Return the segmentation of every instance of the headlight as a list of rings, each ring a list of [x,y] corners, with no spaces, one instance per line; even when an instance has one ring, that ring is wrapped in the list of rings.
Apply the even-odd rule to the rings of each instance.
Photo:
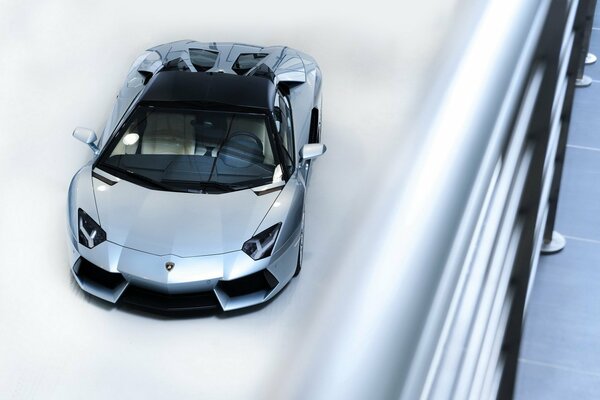
[[[79,243],[88,248],[92,248],[98,245],[106,240],[106,235],[105,231],[101,228],[99,224],[94,221],[91,217],[80,208],[78,211],[78,221]]]
[[[279,223],[257,234],[243,244],[242,250],[254,260],[259,260],[271,255],[275,243],[282,223]]]

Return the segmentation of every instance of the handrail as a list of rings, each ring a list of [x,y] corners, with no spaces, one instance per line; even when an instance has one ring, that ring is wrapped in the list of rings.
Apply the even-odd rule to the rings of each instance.
[[[445,67],[445,80],[436,84],[416,124],[413,145],[390,167],[383,189],[379,190],[365,222],[355,228],[361,233],[346,247],[351,250],[341,260],[344,273],[337,276],[326,292],[316,299],[318,310],[307,322],[309,328],[301,346],[285,355],[286,378],[266,387],[264,398],[321,399],[505,398],[512,394],[526,294],[531,273],[535,268],[548,206],[549,182],[554,178],[554,170],[549,168],[566,131],[556,127],[568,125],[574,77],[572,68],[561,68],[561,48],[567,54],[570,66],[576,65],[583,37],[575,31],[578,19],[569,19],[569,11],[580,13],[590,0],[552,1],[488,0],[473,23],[459,53]],[[560,108],[560,122],[556,118],[553,105]]]

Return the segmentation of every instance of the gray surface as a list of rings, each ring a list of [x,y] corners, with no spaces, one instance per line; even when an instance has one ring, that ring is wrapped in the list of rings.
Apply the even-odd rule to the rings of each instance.
[[[585,73],[595,81],[590,87],[577,90],[575,100],[560,197],[558,207],[556,229],[567,237],[567,247],[559,254],[541,257],[526,317],[515,395],[515,399],[597,399],[600,394],[600,243],[600,65],[597,63],[586,68]],[[592,34],[591,52],[600,56],[600,30],[595,29]],[[597,9],[595,25],[600,26],[599,13]]]

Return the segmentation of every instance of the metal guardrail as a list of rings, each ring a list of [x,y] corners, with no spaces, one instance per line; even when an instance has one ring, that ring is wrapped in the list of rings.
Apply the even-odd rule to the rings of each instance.
[[[489,0],[468,31],[459,54],[446,68],[446,85],[437,85],[416,129],[415,140],[385,177],[389,184],[380,192],[366,223],[357,227],[361,235],[347,247],[351,250],[343,260],[344,273],[335,277],[311,319],[303,345],[286,357],[286,376],[265,389],[267,398],[318,399],[459,399],[510,398],[513,390],[527,290],[537,262],[547,217],[560,180],[560,161],[564,151],[577,69],[582,54],[583,24],[590,0],[552,1]]]
[[[554,231],[558,199],[561,181],[563,165],[569,126],[573,97],[573,91],[575,87],[584,87],[588,86],[592,83],[592,79],[583,74],[589,49],[590,40],[597,0],[588,0],[581,3],[577,10],[577,14],[574,18],[574,30],[577,36],[576,41],[582,44],[578,47],[579,53],[573,53],[570,60],[568,75],[571,79],[575,74],[575,81],[574,85],[568,84],[569,93],[565,95],[566,100],[562,109],[563,121],[558,148],[554,162],[556,171],[552,179],[548,205],[548,214],[544,234],[544,243],[542,247],[542,252],[549,254],[562,250],[565,245],[565,239],[559,233]]]
[[[581,51],[584,62],[580,62],[578,67],[576,85],[578,87],[588,87],[592,82],[591,78],[583,74],[585,65],[587,61],[586,57],[588,56],[590,41],[595,9],[596,7],[596,0],[587,0],[587,10],[585,10],[585,18],[582,22],[583,26],[582,33],[583,37],[582,42]]]

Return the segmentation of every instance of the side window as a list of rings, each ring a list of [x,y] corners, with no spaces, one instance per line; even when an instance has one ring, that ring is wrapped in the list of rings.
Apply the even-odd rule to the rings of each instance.
[[[287,98],[278,93],[276,97],[275,112],[275,121],[280,141],[284,147],[285,155],[285,159],[284,161],[289,173],[293,172],[294,164],[294,156],[295,152],[294,145],[292,119],[291,112]]]
[[[293,133],[292,118],[289,103],[286,97],[280,96],[280,103],[281,103],[280,107],[284,110],[283,114],[284,120],[285,118],[284,125],[286,130],[284,134],[283,142],[290,155],[294,155],[294,146]]]

